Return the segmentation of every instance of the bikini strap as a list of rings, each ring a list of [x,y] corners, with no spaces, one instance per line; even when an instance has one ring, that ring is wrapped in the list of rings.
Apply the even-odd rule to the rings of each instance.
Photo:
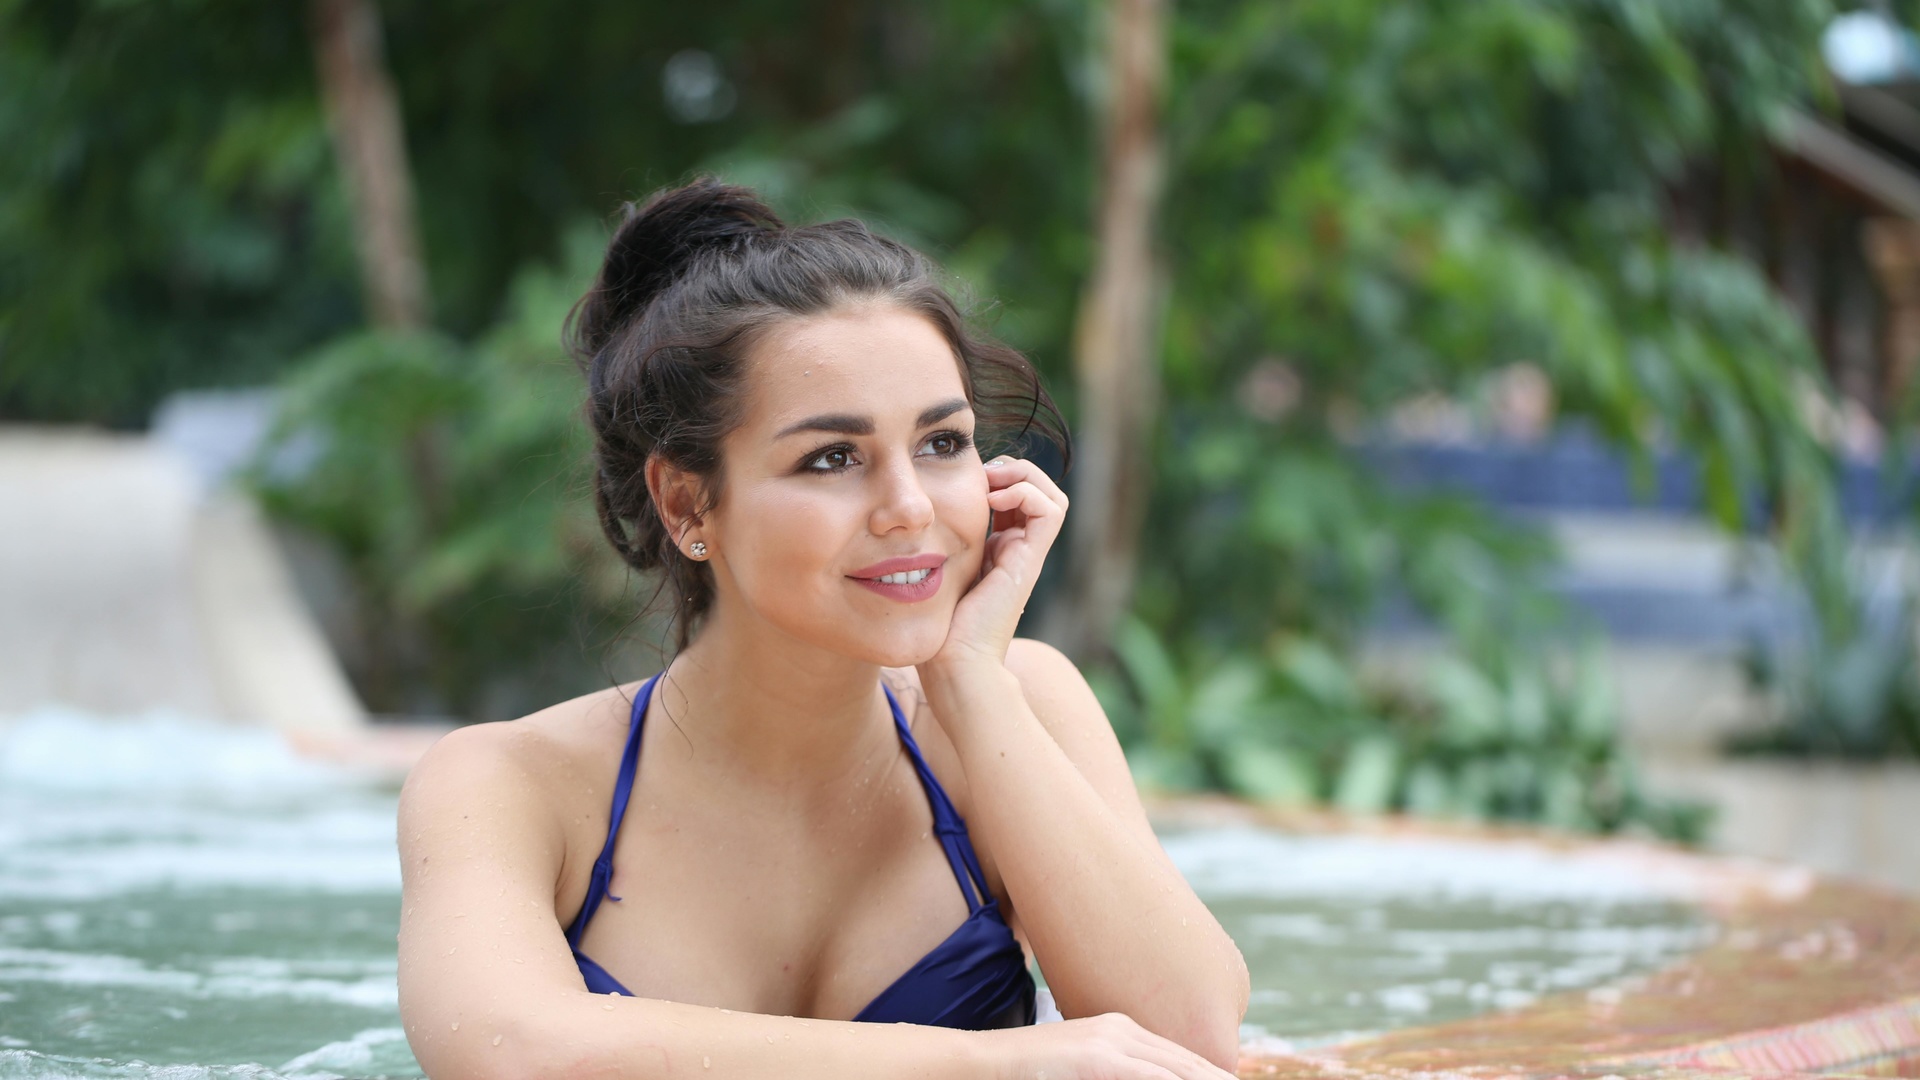
[[[620,897],[611,895],[609,889],[613,866],[613,856],[618,833],[628,805],[636,776],[643,723],[654,685],[661,676],[657,675],[646,681],[634,697],[631,707],[630,728],[624,748],[612,798],[610,823],[605,844],[593,867],[587,894],[579,913],[566,933],[570,946],[577,950],[587,924],[605,897],[620,901]]]
[[[931,805],[937,834],[972,914],[997,902],[988,889],[965,823],[927,763],[911,732],[899,703],[883,681],[882,686],[900,738],[905,745]]]

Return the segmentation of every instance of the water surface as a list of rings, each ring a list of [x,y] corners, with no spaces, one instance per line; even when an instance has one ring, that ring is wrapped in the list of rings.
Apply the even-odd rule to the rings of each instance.
[[[201,726],[179,718],[147,717],[112,722],[47,710],[0,729],[0,1080],[94,1077],[261,1080],[420,1075],[399,1027],[394,980],[398,871],[393,842],[394,794],[291,757],[270,733]],[[1413,1024],[1450,1020],[1651,969],[1709,942],[1714,927],[1649,884],[1533,853],[1451,842],[1291,836],[1242,828],[1169,832],[1167,848],[1247,954],[1255,989],[1244,1035],[1306,1045]]]

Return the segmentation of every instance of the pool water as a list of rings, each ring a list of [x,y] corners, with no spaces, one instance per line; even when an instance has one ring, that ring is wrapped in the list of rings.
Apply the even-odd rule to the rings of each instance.
[[[393,844],[394,793],[293,758],[272,735],[160,717],[113,722],[47,710],[0,729],[0,1080],[61,1077],[228,1078],[419,1076],[397,1021],[395,979],[398,874]],[[1166,847],[1247,954],[1255,988],[1244,1035],[1302,1046],[1525,1004],[1542,994],[1591,986],[1661,966],[1712,941],[1715,927],[1694,909],[1665,898],[1650,883],[1539,853],[1441,841],[1296,836],[1244,828],[1169,829]]]
[[[1252,995],[1242,1037],[1252,1040],[1279,1038],[1298,1049],[1412,1025],[1450,1022],[1495,1009],[1519,1008],[1551,993],[1599,986],[1622,977],[1657,969],[1714,941],[1718,928],[1697,909],[1664,896],[1655,881],[1542,851],[1427,838],[1380,839],[1362,836],[1296,836],[1257,829],[1162,832],[1168,852],[1241,949],[1251,971]]]

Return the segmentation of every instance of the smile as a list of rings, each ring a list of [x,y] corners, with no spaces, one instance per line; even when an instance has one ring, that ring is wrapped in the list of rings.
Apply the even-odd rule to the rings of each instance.
[[[848,579],[861,587],[893,600],[909,603],[919,602],[938,594],[942,581],[941,568],[947,556],[934,553],[885,560],[849,574]]]

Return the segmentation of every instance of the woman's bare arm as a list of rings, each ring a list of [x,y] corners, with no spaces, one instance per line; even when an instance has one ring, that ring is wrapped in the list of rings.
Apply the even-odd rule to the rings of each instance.
[[[1117,1012],[1231,1070],[1238,1059],[1238,1025],[1249,999],[1248,975],[1239,950],[1166,857],[1148,823],[1122,754],[1101,708],[1077,669],[1052,647],[1023,639],[1010,644],[1004,666],[922,677],[928,697],[958,751],[970,790],[969,826],[993,854],[1018,920],[1065,1017]]]

